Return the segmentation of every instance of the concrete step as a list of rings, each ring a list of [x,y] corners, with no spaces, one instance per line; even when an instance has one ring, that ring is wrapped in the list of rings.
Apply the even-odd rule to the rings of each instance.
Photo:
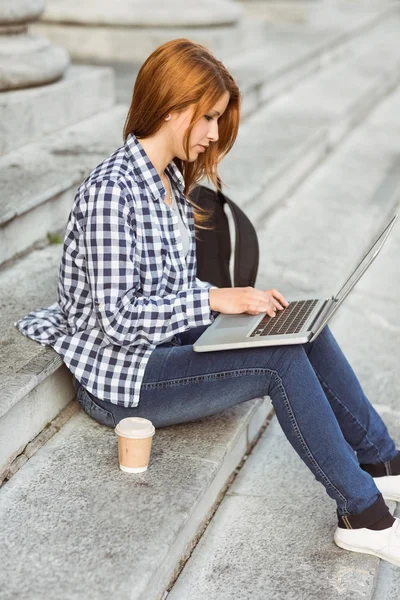
[[[261,257],[269,257],[260,264],[258,285],[267,278],[270,286],[284,290],[290,296],[301,293],[307,297],[311,294],[331,295],[337,292],[359,259],[368,242],[376,232],[394,213],[400,197],[400,189],[398,137],[400,133],[400,90],[397,90],[376,108],[363,125],[353,132],[333,154],[305,181],[271,213],[262,221],[257,221]],[[378,276],[384,258],[378,257],[381,266],[374,263],[371,267]],[[386,290],[388,282],[381,281],[382,290]],[[387,300],[394,299],[392,292],[387,292]],[[262,194],[258,201],[263,204],[266,199]],[[396,277],[394,266],[390,277]],[[356,287],[362,289],[364,279]]]
[[[229,600],[233,598],[257,600],[284,600],[291,598],[298,600],[322,599],[327,600],[371,600],[380,559],[369,555],[345,551],[334,544],[333,535],[337,525],[336,505],[293,450],[274,417],[224,497],[203,535],[164,600],[180,600],[188,598],[192,600]],[[396,505],[392,502],[388,502],[392,515]]]
[[[237,144],[221,166],[221,173],[228,186],[226,190],[229,196],[231,188],[233,200],[244,206],[253,220],[259,218],[259,210],[269,210],[318,164],[328,151],[338,143],[346,133],[366,115],[371,108],[400,81],[400,54],[396,42],[397,29],[400,24],[400,15],[398,10],[385,20],[384,24],[375,28],[367,39],[351,47],[345,57],[298,85],[293,92],[283,95],[242,124]],[[10,153],[0,161],[0,177],[7,192],[0,202],[0,226],[3,234],[0,241],[0,264],[28,249],[36,242],[45,238],[47,233],[62,227],[66,220],[76,188],[86,173],[122,142],[121,133],[127,110],[126,105],[113,108],[108,115],[101,114],[46,138],[43,142],[29,145],[17,152]],[[257,201],[259,193],[268,189],[268,202],[261,205]],[[252,171],[252,181],[242,185],[248,178],[249,164]],[[338,93],[343,81],[347,82],[346,90]],[[379,55],[374,51],[377,46],[381,49]]]
[[[308,77],[331,63],[351,55],[360,43],[365,43],[376,28],[385,27],[386,20],[399,13],[398,4],[394,3],[384,5],[373,2],[362,7],[333,3],[329,8],[325,5],[307,4],[305,17],[296,23],[280,22],[269,22],[267,32],[263,42],[247,50],[241,49],[240,53],[235,52],[224,61],[239,82],[244,95],[243,114],[247,116]]]
[[[0,518],[3,525],[0,547],[2,566],[0,573],[0,600],[26,598],[38,600],[51,594],[53,600],[92,598],[99,600],[121,595],[134,600],[147,600],[161,598],[182,556],[189,553],[195,539],[242,458],[250,450],[270,411],[270,402],[259,398],[251,400],[219,415],[189,424],[156,430],[149,468],[145,473],[133,476],[120,471],[118,464],[117,441],[114,431],[98,424],[80,410],[0,488]]]
[[[400,569],[396,566],[384,561],[382,561],[380,565],[375,585],[375,589],[371,600],[397,600],[400,581]],[[400,507],[398,503],[394,516],[400,519]]]
[[[70,66],[66,72],[63,78],[58,82],[33,88],[8,92],[0,96],[0,157],[29,143],[41,142],[43,137],[60,130],[70,125],[81,121],[111,107],[115,102],[114,79],[112,70],[104,67]]]
[[[276,207],[325,157],[383,98],[397,86],[400,80],[400,50],[396,41],[400,24],[400,14],[396,14],[381,27],[376,29],[364,43],[353,49],[351,55],[323,70],[298,85],[290,92],[282,95],[259,111],[242,125],[235,146],[223,162],[220,169],[222,177],[226,184],[225,192],[245,210],[251,219],[255,221]],[[377,54],[376,46],[382,50]],[[260,194],[264,198],[260,203]]]
[[[65,227],[75,193],[78,186],[92,169],[106,156],[123,143],[122,130],[128,108],[118,105],[44,138],[40,142],[29,144],[18,150],[10,153],[0,159],[0,176],[4,192],[0,202],[0,265],[29,248],[36,242],[46,239],[47,234]]]
[[[243,31],[237,36],[228,35],[230,43],[217,48],[210,46],[235,76],[243,93],[242,116],[246,117],[278,95],[327,65],[351,53],[353,48],[368,37],[374,29],[384,24],[386,20],[399,11],[398,4],[391,2],[386,4],[370,2],[362,5],[336,4],[328,21],[326,15],[327,8],[324,4],[324,14],[317,10],[317,4],[311,3],[306,8],[306,16],[297,22],[287,22],[268,20],[257,17],[253,14],[246,16],[240,26]],[[110,53],[90,59],[90,63],[110,66],[115,70],[117,85],[117,99],[119,103],[130,103],[134,81],[142,61],[112,59]],[[74,60],[80,64],[89,59],[75,57]],[[195,31],[189,38],[195,40]]]
[[[139,24],[135,27],[131,22],[131,15],[127,14],[127,25],[112,23],[102,23],[103,19],[88,23],[58,22],[54,17],[58,7],[54,7],[53,15],[42,14],[42,19],[31,25],[30,29],[33,33],[44,36],[51,40],[58,39],[57,43],[67,49],[73,60],[85,61],[90,64],[94,61],[113,61],[129,63],[143,63],[153,50],[167,41],[179,38],[187,38],[204,45],[220,56],[236,52],[238,40],[242,49],[253,47],[262,42],[267,30],[266,24],[262,21],[246,16],[235,22],[235,14],[238,7],[233,6],[233,11],[225,23],[219,19],[213,22],[213,18],[205,7],[202,22],[195,26],[178,26],[173,19],[173,7],[170,11],[167,24],[155,23],[153,28]],[[47,6],[47,13],[51,11],[51,0]],[[89,19],[97,17],[92,10]],[[90,35],[82,35],[82,32],[90,32]],[[179,15],[177,20],[181,21]]]
[[[54,303],[57,284],[58,268],[62,249],[62,245],[52,245],[42,250],[34,252],[7,268],[0,270],[0,458],[0,482],[5,478],[13,461],[23,452],[25,447],[51,423],[75,396],[70,374],[59,357],[51,347],[44,347],[21,335],[13,325],[20,315],[28,313],[34,307],[46,306]],[[50,432],[54,432],[54,427],[50,427]]]

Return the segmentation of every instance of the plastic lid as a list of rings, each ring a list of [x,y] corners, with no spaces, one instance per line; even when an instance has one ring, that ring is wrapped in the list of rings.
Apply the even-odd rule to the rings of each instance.
[[[120,420],[116,427],[114,431],[119,435],[130,438],[144,438],[152,436],[155,432],[155,428],[150,420],[144,418],[134,417],[130,417]]]

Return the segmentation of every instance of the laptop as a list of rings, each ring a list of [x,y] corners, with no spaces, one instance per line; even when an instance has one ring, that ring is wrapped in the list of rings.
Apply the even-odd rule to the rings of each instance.
[[[270,317],[266,312],[255,315],[244,313],[234,315],[220,313],[211,325],[207,328],[193,345],[193,350],[197,352],[206,352],[231,349],[295,344],[299,344],[314,341],[379,253],[394,225],[398,215],[394,215],[390,221],[362,258],[350,276],[337,293],[330,298],[307,299],[303,300],[291,301],[287,307],[277,312],[275,317]]]

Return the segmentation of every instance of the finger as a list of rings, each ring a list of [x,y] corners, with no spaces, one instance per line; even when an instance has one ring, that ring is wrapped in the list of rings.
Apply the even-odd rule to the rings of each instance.
[[[281,302],[282,305],[286,307],[287,305],[288,307],[289,303],[285,298],[284,295],[277,290],[275,289],[271,289],[273,290],[270,290],[271,295],[276,299]]]
[[[263,310],[271,317],[277,316],[276,315],[276,309],[273,298],[269,293],[265,292],[264,291],[263,296],[264,296],[262,304],[263,306]]]
[[[267,311],[269,315],[269,316],[274,317],[276,316],[276,308],[273,302],[273,300],[269,305],[269,310]]]
[[[283,310],[284,308],[278,301],[274,299],[273,301],[275,306],[278,310]]]
[[[275,317],[276,315],[276,310],[275,305],[274,307],[272,303],[266,303],[264,302],[259,308],[260,312],[266,312],[267,315],[271,317]]]

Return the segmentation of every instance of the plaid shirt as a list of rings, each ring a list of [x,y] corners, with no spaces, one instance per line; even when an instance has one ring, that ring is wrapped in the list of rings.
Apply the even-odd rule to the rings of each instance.
[[[190,233],[189,253],[184,256],[177,215],[164,203],[165,189],[157,172],[135,135],[130,134],[125,144],[93,170],[77,191],[66,229],[59,274],[57,303],[30,313],[14,324],[22,333],[44,345],[51,345],[82,385],[97,398],[126,407],[136,407],[139,402],[141,384],[149,358],[156,346],[193,327],[211,324],[218,313],[209,309],[209,289],[215,286],[197,279],[193,208],[185,198],[183,176],[173,161],[165,169],[175,192],[176,202],[182,213],[183,220]]]

